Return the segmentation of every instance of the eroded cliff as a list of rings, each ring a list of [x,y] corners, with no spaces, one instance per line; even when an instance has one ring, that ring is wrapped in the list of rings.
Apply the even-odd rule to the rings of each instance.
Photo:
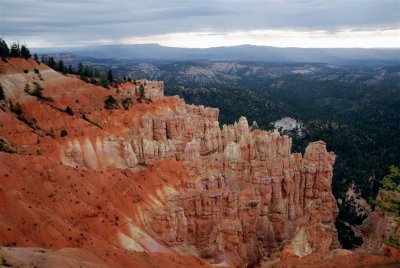
[[[15,154],[0,152],[1,166],[0,196],[1,202],[0,234],[2,246],[25,246],[57,249],[69,247],[86,249],[110,266],[130,266],[139,252],[154,255],[161,265],[176,263],[185,255],[196,256],[208,262],[189,258],[185,260],[193,266],[212,264],[243,267],[254,265],[263,257],[276,257],[283,250],[286,255],[305,256],[311,253],[325,253],[340,246],[334,224],[338,208],[330,189],[335,155],[327,151],[325,143],[320,141],[309,144],[304,155],[291,152],[291,139],[278,133],[251,129],[243,116],[233,125],[220,126],[218,122],[218,109],[189,105],[177,97],[163,97],[163,83],[147,81],[135,85],[128,83],[109,90],[88,84],[72,76],[67,77],[31,60],[11,59],[0,63],[0,81],[6,94],[6,100],[1,102],[0,119],[0,138]],[[128,97],[134,102],[127,111],[122,108],[111,110],[104,109],[104,101],[108,95],[113,95],[119,102]],[[24,91],[25,85],[35,86],[34,81],[44,88],[44,96],[52,100],[37,99]],[[139,84],[144,85],[146,101],[137,102]],[[64,112],[68,106],[74,111],[72,115]],[[166,262],[164,254],[176,259]],[[15,107],[18,102],[22,112],[16,112]],[[150,262],[143,261],[142,266],[151,266]]]

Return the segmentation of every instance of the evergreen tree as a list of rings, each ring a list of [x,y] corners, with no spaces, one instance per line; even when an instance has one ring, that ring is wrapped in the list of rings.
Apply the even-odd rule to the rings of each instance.
[[[56,63],[53,57],[49,57],[47,63],[47,64],[50,68],[55,69],[56,67]]]
[[[38,97],[36,98],[41,98],[39,99],[43,98],[43,89],[39,83],[36,83],[35,85],[35,89],[33,90],[32,95]]]
[[[78,66],[77,74],[79,75],[83,75],[84,69],[84,67],[82,63],[79,63]]]
[[[21,56],[20,47],[19,43],[15,43],[15,41],[11,46],[10,52],[10,56],[15,57],[19,57]]]
[[[125,110],[129,110],[129,108],[132,104],[132,99],[130,98],[126,98],[124,99],[123,99],[121,103]]]
[[[34,54],[34,60],[38,62],[39,62],[38,56],[35,52]]]
[[[119,108],[117,100],[111,95],[110,94],[104,102],[104,108],[110,110],[117,109]]]
[[[143,85],[140,85],[139,89],[139,93],[140,99],[144,99],[145,97],[145,90]]]
[[[15,106],[14,106],[11,101],[10,106],[10,110],[17,115],[21,115],[23,113],[21,105],[17,102]]]
[[[389,168],[389,174],[384,177],[381,182],[382,186],[379,191],[379,199],[372,202],[376,205],[385,211],[391,214],[396,217],[396,219],[400,221],[400,201],[396,198],[400,193],[400,172],[398,167],[391,165]]]
[[[91,66],[87,65],[85,65],[83,71],[83,76],[91,78],[89,77],[93,77],[93,68]]]
[[[74,71],[71,64],[69,64],[67,69],[67,73],[72,74],[74,74]]]
[[[9,56],[10,52],[7,44],[4,40],[0,38],[0,55],[1,57],[5,57]]]
[[[105,77],[103,74],[100,78],[100,85],[105,88],[109,89],[109,82]]]
[[[27,58],[25,59],[31,58],[30,50],[28,49],[26,45],[23,44],[20,49],[20,53],[21,57]]]
[[[0,100],[5,100],[5,94],[2,86],[0,83]]]
[[[112,82],[113,80],[113,76],[112,71],[110,68],[107,74],[107,78],[109,82]]]
[[[56,70],[57,69],[59,71],[64,73],[64,63],[62,59],[60,59],[57,64]]]
[[[390,216],[393,217],[397,224],[400,224],[400,199],[399,201],[400,193],[400,169],[392,164],[389,168],[389,174],[384,177],[381,182],[382,186],[379,191],[378,198],[375,200],[370,200],[370,203],[377,206],[384,211]],[[400,239],[394,232],[384,239],[384,243],[393,247],[400,248]]]

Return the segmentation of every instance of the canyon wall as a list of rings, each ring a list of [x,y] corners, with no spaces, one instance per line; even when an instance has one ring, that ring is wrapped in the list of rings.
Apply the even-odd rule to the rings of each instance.
[[[87,173],[92,194],[103,199],[105,188],[112,192],[107,205],[118,219],[118,225],[92,227],[90,219],[74,224],[82,233],[125,250],[154,253],[159,252],[182,255],[194,255],[215,264],[242,267],[254,265],[262,258],[275,257],[283,250],[284,254],[302,257],[312,253],[325,253],[340,246],[334,224],[338,212],[331,186],[335,154],[327,151],[325,143],[321,141],[310,143],[304,154],[291,153],[292,139],[277,132],[250,129],[246,118],[242,117],[232,125],[219,126],[218,109],[185,104],[179,97],[163,97],[163,83],[139,81],[135,84],[125,83],[110,90],[87,84],[74,77],[66,77],[40,65],[45,97],[51,97],[51,102],[45,102],[23,93],[23,86],[38,80],[33,73],[23,74],[21,69],[39,67],[32,61],[0,63],[0,81],[5,89],[7,98],[0,113],[0,137],[19,152],[11,157],[1,152],[5,165],[18,162],[20,157],[34,165],[39,172],[30,174],[39,181],[45,178],[61,184],[75,176],[77,181]],[[106,110],[103,103],[107,95],[113,95],[119,101],[130,96],[136,102],[129,109]],[[51,210],[60,222],[80,204],[62,198],[64,205],[52,204]],[[149,101],[136,103],[138,85],[143,85]],[[21,104],[24,120],[11,112],[10,101]],[[100,206],[90,199],[84,215],[92,215],[91,210],[98,211]],[[27,242],[18,241],[19,245],[37,245],[38,238],[27,234]],[[3,245],[20,236],[2,232]],[[57,248],[73,246],[68,239],[52,245]],[[45,156],[51,168],[40,167],[40,160]],[[64,114],[65,107],[72,107],[74,115]],[[27,193],[19,193],[8,200],[24,197]],[[59,136],[61,130],[67,130],[68,136]],[[86,200],[87,196],[77,195],[78,200]],[[26,121],[34,122],[34,126],[27,126]],[[96,253],[92,245],[85,246]],[[40,209],[47,206],[44,200]],[[14,221],[22,220],[20,214]],[[67,214],[65,206],[71,209]],[[93,217],[103,217],[101,213]],[[3,187],[15,187],[11,184]]]

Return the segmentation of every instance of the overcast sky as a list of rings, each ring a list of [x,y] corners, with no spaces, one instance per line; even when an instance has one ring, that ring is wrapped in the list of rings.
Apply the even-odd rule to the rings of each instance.
[[[9,42],[16,40],[27,43],[29,47],[74,46],[101,44],[119,44],[156,43],[167,46],[188,47],[206,47],[248,44],[287,47],[400,47],[400,0],[220,0],[121,0],[117,1],[105,0],[0,0],[0,35]]]

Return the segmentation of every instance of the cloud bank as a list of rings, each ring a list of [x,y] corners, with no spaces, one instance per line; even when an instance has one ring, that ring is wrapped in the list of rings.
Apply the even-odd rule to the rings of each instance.
[[[123,0],[119,1],[103,0],[88,0],[84,1],[70,0],[0,0],[0,35],[8,41],[21,40],[34,47],[55,46],[75,46],[99,44],[134,43],[157,43],[164,45],[183,47],[209,47],[213,46],[247,44],[281,46],[325,47],[400,47],[400,0],[337,0],[333,1],[307,0],[206,0],[199,1],[189,0]]]

